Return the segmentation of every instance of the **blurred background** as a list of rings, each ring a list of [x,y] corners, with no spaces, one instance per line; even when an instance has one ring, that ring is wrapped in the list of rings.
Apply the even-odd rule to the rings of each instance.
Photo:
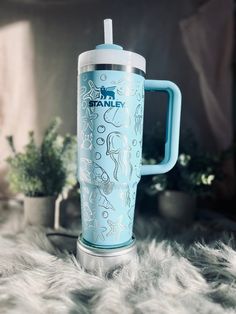
[[[5,160],[10,153],[6,140],[7,135],[13,135],[17,149],[21,150],[28,140],[28,131],[34,130],[37,141],[41,140],[44,130],[55,116],[61,117],[63,123],[60,130],[62,134],[69,133],[76,134],[76,107],[77,61],[78,55],[84,51],[94,49],[96,45],[103,42],[103,18],[113,18],[114,42],[145,57],[147,62],[147,78],[174,81],[180,88],[183,96],[181,130],[180,157],[177,166],[168,175],[142,178],[139,188],[137,206],[141,212],[148,214],[158,211],[158,195],[163,192],[174,191],[182,192],[194,198],[199,208],[222,213],[236,219],[234,211],[235,199],[235,172],[234,168],[235,150],[235,52],[234,48],[235,26],[234,21],[235,5],[233,0],[128,0],[124,1],[92,0],[1,0],[0,7],[0,187],[0,197],[5,198],[11,195],[6,178],[7,166]],[[145,109],[143,163],[153,163],[162,159],[167,96],[163,93],[146,95]]]

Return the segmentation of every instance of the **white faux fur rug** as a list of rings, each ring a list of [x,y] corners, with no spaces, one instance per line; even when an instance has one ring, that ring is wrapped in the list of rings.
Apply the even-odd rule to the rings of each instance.
[[[22,214],[17,205],[13,204],[10,210],[2,206],[0,213],[0,313],[35,314],[39,313],[58,314],[62,313],[79,314],[90,313],[109,314],[118,313],[127,314],[156,313],[161,314],[236,313],[236,246],[234,234],[236,224],[221,220],[211,222],[197,223],[187,229],[169,225],[157,219],[153,219],[149,221],[140,219],[136,224],[136,234],[138,238],[139,261],[133,263],[119,271],[115,271],[106,277],[92,275],[83,271],[73,255],[56,248],[45,235],[45,230],[33,227],[23,228],[22,221]],[[231,230],[228,234],[224,229]]]

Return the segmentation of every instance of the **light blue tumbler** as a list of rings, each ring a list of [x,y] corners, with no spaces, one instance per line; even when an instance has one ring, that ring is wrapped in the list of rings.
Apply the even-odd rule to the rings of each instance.
[[[136,250],[133,229],[134,214],[137,185],[142,175],[160,174],[169,171],[176,163],[178,156],[179,137],[181,106],[181,94],[179,88],[173,83],[169,81],[151,80],[145,80],[145,60],[141,55],[125,50],[121,47],[112,43],[112,22],[108,18],[104,21],[105,31],[105,44],[99,45],[93,50],[84,52],[79,57],[78,70],[78,179],[80,183],[81,197],[82,234],[78,240],[77,251],[77,256],[81,264],[85,269],[96,272],[98,268],[106,271],[118,264],[125,263],[134,257]],[[144,100],[144,91],[164,91],[168,93],[169,99],[166,133],[165,156],[163,161],[156,165],[141,165],[143,128]]]

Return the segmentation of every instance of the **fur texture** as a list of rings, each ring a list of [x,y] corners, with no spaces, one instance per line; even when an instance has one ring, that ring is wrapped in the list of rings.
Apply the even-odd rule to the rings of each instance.
[[[75,314],[95,313],[103,314],[130,313],[138,314],[145,313],[172,314],[223,313],[227,314],[236,313],[236,247],[234,235],[235,224],[222,219],[211,222],[199,222],[188,228],[169,224],[157,219],[148,220],[143,218],[136,221],[136,233],[138,240],[139,260],[133,262],[122,269],[116,270],[104,277],[92,275],[83,271],[73,255],[56,247],[67,246],[65,241],[60,243],[60,238],[57,246],[51,242],[45,234],[45,230],[33,227],[25,228],[22,222],[22,210],[14,203],[8,208],[1,207],[0,246],[0,313],[18,314],[37,313],[60,314],[64,313]],[[79,233],[79,225],[73,232]]]

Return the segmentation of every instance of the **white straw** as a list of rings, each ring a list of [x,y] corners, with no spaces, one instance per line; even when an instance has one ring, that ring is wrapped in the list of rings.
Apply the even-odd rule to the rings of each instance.
[[[104,22],[104,40],[105,44],[113,44],[113,37],[112,20],[110,19],[105,19]]]

